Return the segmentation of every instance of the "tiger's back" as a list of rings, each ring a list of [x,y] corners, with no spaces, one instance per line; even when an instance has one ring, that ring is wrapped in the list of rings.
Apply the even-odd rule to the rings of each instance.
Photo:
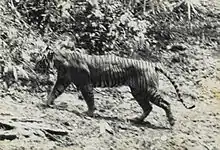
[[[158,76],[154,68],[154,64],[145,61],[132,59],[124,58],[113,55],[94,56],[88,55],[88,59],[86,59],[86,62],[88,66],[90,73],[91,81],[95,87],[112,87],[124,85],[130,86],[131,82],[130,80],[135,79],[139,79],[141,84],[146,85],[152,85],[156,86],[158,80]]]

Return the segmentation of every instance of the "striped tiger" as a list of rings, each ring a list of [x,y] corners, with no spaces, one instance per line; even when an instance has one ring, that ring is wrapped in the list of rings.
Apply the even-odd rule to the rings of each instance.
[[[130,87],[131,92],[133,96],[141,107],[143,111],[142,115],[131,120],[136,122],[140,122],[144,120],[149,114],[152,110],[152,103],[162,108],[165,112],[169,122],[172,127],[175,121],[171,111],[170,105],[167,101],[163,99],[158,91],[158,81],[159,83],[158,72],[159,72],[165,75],[171,82],[175,89],[180,102],[188,109],[194,108],[196,106],[187,107],[184,102],[182,98],[177,85],[167,72],[163,68],[160,63],[154,63],[146,61],[119,57],[114,55],[104,55],[100,56],[94,55],[82,54],[78,52],[52,52],[47,55],[41,63],[44,62],[44,68],[49,69],[50,66],[54,66],[57,70],[58,74],[57,76],[57,80],[52,90],[48,95],[47,104],[48,106],[52,106],[56,98],[63,93],[66,88],[72,83],[80,90],[87,104],[88,108],[87,114],[92,117],[96,108],[94,103],[94,99],[93,88],[98,87],[113,87],[120,86],[124,85]]]

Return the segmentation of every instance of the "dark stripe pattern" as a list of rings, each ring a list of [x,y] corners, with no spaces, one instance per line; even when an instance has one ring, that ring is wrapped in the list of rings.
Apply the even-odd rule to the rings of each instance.
[[[179,91],[180,91],[177,84],[171,77],[163,68],[160,64],[147,61],[124,58],[113,55],[104,55],[100,56],[94,55],[81,54],[77,52],[55,52],[53,58],[54,66],[58,69],[63,69],[65,68],[79,70],[69,74],[67,78],[72,78],[72,76],[80,71],[87,74],[89,78],[88,81],[92,83],[93,87],[114,87],[124,85],[128,85],[131,89],[135,89],[135,91],[143,91],[147,92],[152,91],[157,92],[158,82],[158,76],[157,71],[158,71],[165,75],[170,81],[174,87],[177,93],[178,98],[182,102],[185,107],[190,109],[195,106],[188,107],[184,104],[183,100]],[[75,84],[80,86],[84,79],[77,78],[72,81]],[[70,70],[65,72],[71,72]],[[74,81],[74,80],[78,80],[79,81]]]

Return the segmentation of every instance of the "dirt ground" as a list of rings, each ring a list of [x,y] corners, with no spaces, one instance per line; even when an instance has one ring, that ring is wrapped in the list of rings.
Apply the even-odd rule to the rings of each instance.
[[[185,109],[181,103],[177,101],[174,89],[170,83],[165,78],[161,76],[160,87],[165,99],[171,103],[172,110],[176,120],[175,126],[171,129],[163,110],[155,106],[152,111],[143,124],[134,124],[126,120],[141,114],[141,109],[131,95],[128,88],[124,87],[109,89],[97,88],[95,91],[95,101],[98,109],[94,118],[88,117],[82,113],[86,110],[86,103],[78,98],[78,93],[72,91],[68,91],[61,95],[56,101],[57,108],[48,108],[44,106],[46,93],[30,93],[23,87],[20,91],[16,90],[9,90],[0,100],[0,149],[4,150],[21,149],[71,149],[98,150],[114,149],[120,150],[127,149],[132,150],[136,149],[169,150],[175,149],[204,150],[220,150],[220,58],[217,50],[201,49],[198,51],[194,48],[185,53],[189,53],[193,51],[200,52],[200,55],[195,55],[194,62],[191,57],[192,62],[191,65],[198,65],[198,70],[176,77],[179,83],[185,83],[179,88],[183,91],[184,99],[189,105],[195,104],[196,108],[189,110]]]

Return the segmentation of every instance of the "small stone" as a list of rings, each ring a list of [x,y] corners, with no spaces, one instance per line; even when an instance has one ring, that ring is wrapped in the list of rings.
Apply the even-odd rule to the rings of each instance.
[[[167,137],[168,136],[165,135],[161,136],[161,140],[164,141],[168,140],[167,139]]]

